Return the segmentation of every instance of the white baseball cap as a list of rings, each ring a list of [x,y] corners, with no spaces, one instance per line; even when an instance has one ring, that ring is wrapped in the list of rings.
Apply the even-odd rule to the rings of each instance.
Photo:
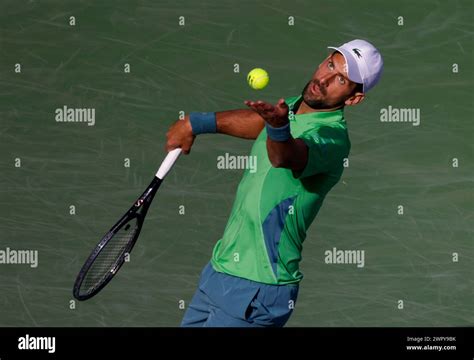
[[[383,60],[379,51],[371,44],[364,40],[357,39],[346,43],[338,47],[327,47],[340,52],[344,57],[347,65],[348,79],[357,83],[363,84],[363,92],[366,93],[377,84],[382,74],[383,68]]]

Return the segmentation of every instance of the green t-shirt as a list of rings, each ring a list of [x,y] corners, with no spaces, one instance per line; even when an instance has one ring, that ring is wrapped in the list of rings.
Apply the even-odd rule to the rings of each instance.
[[[256,171],[245,170],[243,177],[238,187],[234,204],[222,238],[217,243],[214,248],[211,262],[216,271],[262,283],[279,285],[297,283],[302,279],[303,275],[299,270],[302,247],[308,229],[318,212],[327,193],[339,180],[343,171],[343,163],[350,150],[350,142],[342,109],[328,112],[316,112],[294,115],[302,100],[302,96],[285,99],[291,111],[289,117],[292,137],[304,140],[308,147],[308,163],[302,172],[296,173],[289,169],[273,167],[269,160],[266,147],[267,132],[264,128],[255,141],[250,155],[256,157],[257,164]]]

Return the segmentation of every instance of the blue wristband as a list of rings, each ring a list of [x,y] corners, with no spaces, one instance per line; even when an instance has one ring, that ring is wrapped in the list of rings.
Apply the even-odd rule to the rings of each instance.
[[[281,127],[274,127],[266,123],[266,128],[268,137],[272,140],[274,141],[281,142],[287,141],[291,136],[290,127],[290,123],[287,124]]]
[[[191,125],[193,134],[196,135],[206,133],[217,133],[216,116],[215,112],[191,112],[189,118]]]

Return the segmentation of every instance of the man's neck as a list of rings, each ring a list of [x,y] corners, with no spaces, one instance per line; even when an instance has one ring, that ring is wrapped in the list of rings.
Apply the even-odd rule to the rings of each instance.
[[[294,114],[302,114],[316,112],[325,112],[332,111],[343,108],[343,105],[331,108],[321,109],[315,109],[306,104],[304,100],[302,100],[296,113]]]

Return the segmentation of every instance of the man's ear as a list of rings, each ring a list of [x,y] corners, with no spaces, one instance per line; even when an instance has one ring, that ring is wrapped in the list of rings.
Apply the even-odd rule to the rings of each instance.
[[[356,92],[355,94],[347,99],[346,98],[345,105],[349,106],[350,105],[356,105],[363,101],[365,97],[365,94],[360,92]]]

